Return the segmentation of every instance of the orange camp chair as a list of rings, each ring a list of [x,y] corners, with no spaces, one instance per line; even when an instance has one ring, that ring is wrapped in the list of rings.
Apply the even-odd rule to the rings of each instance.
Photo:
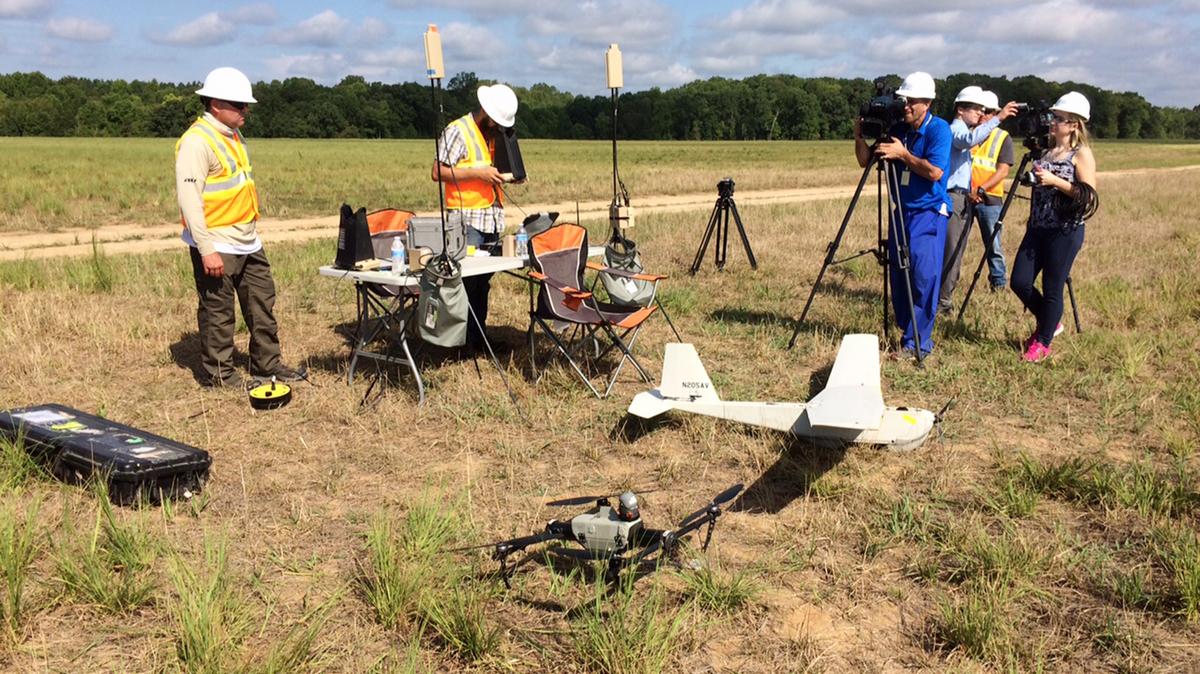
[[[632,353],[625,337],[632,343],[646,320],[657,310],[657,306],[631,307],[600,302],[585,287],[584,271],[587,267],[588,231],[577,224],[562,223],[530,238],[531,269],[529,276],[534,283],[530,298],[530,325],[528,331],[531,361],[534,375],[538,377],[535,344],[535,325],[542,330],[580,378],[598,399],[609,394],[626,359],[632,363],[644,381],[650,383],[651,379]],[[597,363],[613,350],[621,351],[622,358],[609,377],[603,394],[594,386],[577,359]],[[666,277],[641,273],[637,279],[656,283]],[[559,335],[554,326],[566,325],[565,336]],[[603,341],[608,341],[604,349],[598,345]],[[602,268],[606,272],[626,273]]]

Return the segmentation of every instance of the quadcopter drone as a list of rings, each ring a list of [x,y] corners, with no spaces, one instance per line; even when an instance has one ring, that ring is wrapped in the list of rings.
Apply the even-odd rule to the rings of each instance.
[[[708,504],[685,517],[674,529],[652,529],[643,525],[637,496],[632,490],[620,494],[615,509],[609,500],[615,495],[574,497],[546,503],[551,507],[574,506],[595,502],[595,508],[567,520],[551,520],[541,532],[494,543],[453,549],[447,552],[456,552],[493,547],[491,557],[500,563],[500,576],[510,589],[508,558],[511,554],[523,551],[529,546],[552,540],[571,541],[579,544],[583,549],[553,548],[556,555],[578,560],[607,562],[605,580],[614,583],[625,568],[637,568],[655,554],[659,553],[656,563],[672,555],[684,537],[706,525],[707,529],[701,549],[706,550],[711,540],[716,521],[722,512],[721,506],[736,497],[743,489],[743,484],[735,484],[716,495]]]

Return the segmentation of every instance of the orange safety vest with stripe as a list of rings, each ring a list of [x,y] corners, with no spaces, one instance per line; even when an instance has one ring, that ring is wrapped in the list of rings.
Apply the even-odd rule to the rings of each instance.
[[[248,223],[257,220],[260,214],[258,197],[246,148],[240,133],[235,130],[232,138],[222,133],[206,119],[199,117],[180,138],[176,145],[176,157],[184,139],[190,135],[199,137],[211,148],[221,166],[220,173],[207,176],[203,190],[203,201],[206,226],[210,229]]]
[[[1008,132],[997,127],[992,131],[987,140],[972,149],[971,189],[973,193],[997,172],[998,157],[1005,140],[1009,136]],[[986,191],[989,196],[1004,197],[1004,186],[1002,180]]]
[[[450,209],[463,209],[472,210],[489,208],[494,204],[503,205],[503,199],[493,184],[480,179],[452,179],[446,182],[446,206]],[[468,114],[450,123],[450,127],[456,127],[461,134],[466,148],[466,155],[453,168],[480,168],[492,165],[494,142],[488,142],[476,123],[472,114]]]

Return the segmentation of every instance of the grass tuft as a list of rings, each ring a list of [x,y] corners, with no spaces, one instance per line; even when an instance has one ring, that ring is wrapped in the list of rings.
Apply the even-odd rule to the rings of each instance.
[[[734,573],[715,572],[711,566],[705,566],[700,569],[682,574],[686,587],[685,594],[695,600],[698,605],[706,609],[725,614],[732,614],[742,609],[754,601],[761,590],[749,573],[747,569]]]
[[[29,578],[29,569],[38,551],[37,538],[37,523],[40,506],[38,501],[30,501],[24,508],[23,518],[19,504],[10,500],[0,504],[0,573],[3,579],[3,621],[11,637],[15,636],[20,627],[27,608],[25,601],[25,587]]]
[[[47,474],[43,466],[28,452],[22,435],[18,434],[16,438],[0,437],[0,493],[9,492],[23,487]]]
[[[602,674],[657,674],[664,670],[676,650],[682,647],[687,635],[686,611],[682,608],[668,608],[664,590],[656,586],[641,597],[634,591],[631,573],[614,594],[606,594],[604,582],[597,580],[594,598],[572,626],[572,635],[575,656],[584,669]]]
[[[240,594],[228,569],[228,542],[224,537],[204,539],[204,563],[201,569],[194,569],[192,564],[178,557],[171,561],[170,574],[177,596],[170,609],[176,630],[176,653],[181,669],[189,674],[216,674],[233,670],[234,654],[249,628],[249,619]]]
[[[490,626],[487,603],[491,593],[473,584],[451,587],[448,592],[439,592],[435,595],[426,593],[421,603],[421,615],[434,630],[438,638],[449,650],[470,662],[478,661],[497,652],[499,648],[501,631],[499,626]]]
[[[1176,612],[1189,622],[1200,622],[1200,540],[1195,531],[1185,526],[1156,530],[1154,544],[1156,555],[1162,565],[1171,575],[1173,582],[1171,598],[1176,606]]]

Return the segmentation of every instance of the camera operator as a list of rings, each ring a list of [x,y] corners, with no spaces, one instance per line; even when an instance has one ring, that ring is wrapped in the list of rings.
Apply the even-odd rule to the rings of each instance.
[[[1015,150],[1011,135],[997,126],[986,140],[972,149],[971,190],[970,198],[973,204],[974,217],[978,223],[982,241],[987,251],[990,287],[993,292],[1003,289],[1007,284],[1005,261],[1001,238],[995,230],[1002,208],[1005,192],[1004,184],[1014,163]],[[997,94],[984,90],[985,106],[983,124],[989,122],[1000,110]]]
[[[948,123],[929,112],[935,94],[934,79],[926,72],[914,72],[906,77],[896,94],[904,100],[904,120],[890,129],[891,136],[869,147],[862,134],[862,118],[857,119],[854,127],[856,156],[860,166],[866,167],[873,153],[882,159],[890,161],[897,171],[899,186],[899,200],[909,244],[914,316],[910,316],[906,286],[901,269],[894,261],[899,259],[896,236],[888,236],[893,307],[898,327],[903,332],[901,351],[915,354],[917,347],[926,355],[933,349],[932,331],[934,326],[949,205],[946,193],[946,183],[950,161],[951,134]],[[921,344],[916,344],[912,328],[914,321],[921,337]]]
[[[1098,203],[1095,190],[1096,168],[1085,123],[1090,118],[1090,102],[1079,92],[1068,92],[1049,108],[1054,115],[1050,127],[1051,145],[1044,155],[1033,164],[1033,180],[1030,214],[1026,233],[1014,259],[1011,287],[1037,321],[1036,329],[1026,342],[1023,360],[1035,363],[1049,357],[1051,340],[1062,331],[1061,319],[1064,307],[1063,290],[1074,260],[1082,245],[1084,237],[1084,221],[1094,213]],[[1040,272],[1042,276],[1041,293],[1034,286],[1034,279]]]
[[[1011,101],[996,115],[984,122],[984,109],[988,101],[980,87],[972,85],[961,90],[955,100],[955,119],[951,123],[952,147],[950,157],[950,169],[947,188],[951,202],[951,209],[944,249],[944,263],[939,302],[939,312],[950,312],[951,298],[960,274],[961,262],[965,248],[965,237],[970,228],[972,206],[971,193],[972,161],[971,150],[984,142],[1003,120],[1016,114],[1018,109],[1017,103]]]

